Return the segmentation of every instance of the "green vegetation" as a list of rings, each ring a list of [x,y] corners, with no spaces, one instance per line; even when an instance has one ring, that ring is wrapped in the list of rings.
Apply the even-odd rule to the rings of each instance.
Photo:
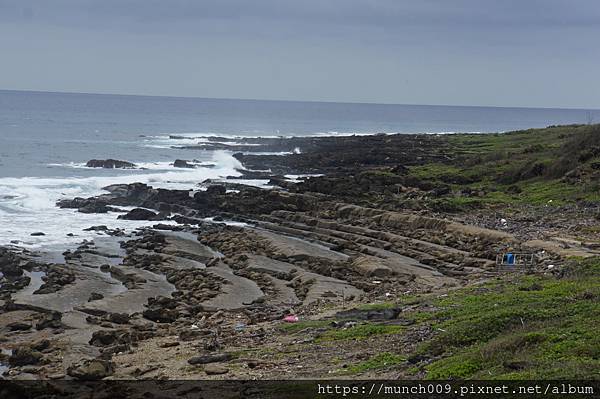
[[[305,321],[300,321],[296,323],[287,323],[280,326],[281,329],[289,333],[294,333],[308,328],[317,329],[326,328],[330,327],[331,321],[323,320],[309,320]]]
[[[406,357],[400,355],[394,354],[387,352],[383,352],[372,357],[368,360],[349,367],[348,372],[353,374],[360,373],[371,370],[377,370],[382,369],[403,363],[406,361]]]
[[[511,281],[496,281],[481,287],[454,291],[444,298],[433,300],[432,304],[441,310],[433,314],[433,327],[438,331],[433,339],[423,344],[418,350],[421,355],[438,359],[426,366],[426,377],[434,379],[457,378],[490,378],[505,379],[528,378],[600,378],[600,337],[598,333],[598,322],[600,318],[600,259],[596,258],[583,261],[573,261],[563,278],[535,276],[524,276]]]
[[[322,342],[325,341],[348,340],[361,340],[378,335],[397,334],[403,331],[405,328],[397,325],[375,324],[361,324],[345,329],[335,329],[329,330],[319,337],[318,341]]]
[[[463,134],[447,136],[452,148],[452,161],[440,163],[433,163],[411,167],[408,179],[424,189],[448,187],[430,200],[430,206],[441,211],[452,212],[470,209],[486,205],[510,204],[561,205],[567,202],[582,200],[600,202],[600,185],[598,181],[600,174],[600,125],[571,125],[513,132],[502,134]]]

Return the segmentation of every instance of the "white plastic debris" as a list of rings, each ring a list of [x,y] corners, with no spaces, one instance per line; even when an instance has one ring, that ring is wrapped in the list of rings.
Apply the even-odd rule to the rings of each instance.
[[[550,266],[549,264],[547,268],[549,269],[553,269],[555,266],[552,264],[550,264]]]

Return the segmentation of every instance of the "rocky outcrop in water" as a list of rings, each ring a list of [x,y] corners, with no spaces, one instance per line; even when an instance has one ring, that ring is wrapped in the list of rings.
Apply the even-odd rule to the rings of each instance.
[[[116,168],[125,169],[131,169],[136,167],[136,165],[130,162],[112,159],[100,160],[96,159],[92,159],[86,163],[86,167],[95,168],[105,168],[112,169]]]

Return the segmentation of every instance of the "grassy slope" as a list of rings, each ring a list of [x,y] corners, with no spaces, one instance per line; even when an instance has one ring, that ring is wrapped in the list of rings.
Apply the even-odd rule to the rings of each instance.
[[[455,192],[467,188],[477,191],[479,195],[465,196],[453,194],[434,201],[447,205],[448,210],[457,210],[489,204],[541,204],[548,203],[559,205],[572,201],[600,201],[600,183],[594,174],[600,164],[600,125],[576,125],[539,129],[533,129],[502,134],[482,135],[465,134],[448,136],[456,159],[450,164],[438,163],[412,167],[410,172],[412,176],[438,184],[448,184]],[[583,178],[576,182],[565,178],[566,174],[574,170],[581,172]]]
[[[598,330],[600,319],[600,257],[584,260],[572,259],[561,276],[513,275],[500,277],[483,285],[462,288],[443,295],[435,294],[407,296],[398,301],[363,305],[363,309],[384,309],[398,306],[411,309],[402,312],[401,318],[415,322],[409,326],[387,325],[377,322],[362,322],[352,328],[340,329],[331,326],[331,320],[306,321],[282,327],[283,333],[305,335],[307,330],[318,331],[316,345],[342,349],[370,348],[372,355],[352,363],[337,371],[340,375],[349,376],[367,373],[372,377],[384,372],[411,378],[440,379],[600,379],[600,337]],[[393,350],[392,347],[407,348],[403,345],[389,345],[390,340],[400,343],[412,340],[410,331],[421,330],[427,325],[434,333],[414,348],[407,350]]]
[[[429,378],[600,378],[600,337],[597,332],[600,319],[600,259],[590,259],[585,261],[573,260],[563,278],[540,276],[522,276],[509,281],[500,279],[481,287],[466,289],[451,293],[448,297],[434,300],[434,305],[439,307],[439,311],[433,313],[430,320],[440,333],[419,348],[420,352],[426,355],[438,355],[442,358],[424,367]]]

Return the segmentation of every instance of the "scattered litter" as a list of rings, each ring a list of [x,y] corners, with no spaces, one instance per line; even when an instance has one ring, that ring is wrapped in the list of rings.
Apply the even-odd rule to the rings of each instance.
[[[379,280],[373,280],[372,283],[375,284],[381,284],[381,281]]]
[[[198,329],[199,328],[196,324],[192,324],[190,328],[193,329]]]
[[[299,320],[298,316],[294,315],[288,315],[283,318],[283,321],[290,323],[295,323],[299,321]]]
[[[241,331],[245,329],[246,328],[246,324],[242,323],[237,323],[234,328],[235,328],[236,331]]]
[[[390,297],[393,295],[389,292],[386,292],[385,295],[386,297]]]
[[[549,269],[553,269],[555,266],[552,264],[550,264],[550,266],[549,264],[547,268]]]

